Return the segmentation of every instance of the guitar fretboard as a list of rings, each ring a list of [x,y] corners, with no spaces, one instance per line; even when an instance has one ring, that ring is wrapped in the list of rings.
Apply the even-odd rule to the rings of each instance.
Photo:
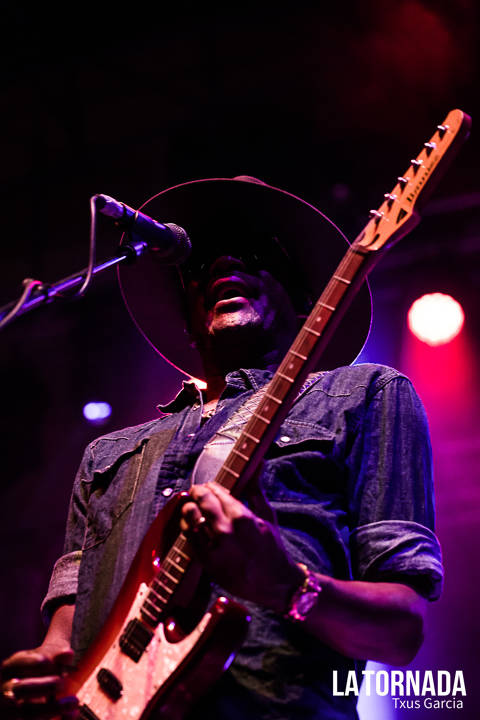
[[[188,540],[184,533],[180,533],[174,543],[161,563],[157,557],[153,561],[158,567],[158,573],[149,585],[149,592],[141,607],[141,615],[145,622],[154,627],[159,623],[165,609],[182,578],[191,563],[192,555]]]

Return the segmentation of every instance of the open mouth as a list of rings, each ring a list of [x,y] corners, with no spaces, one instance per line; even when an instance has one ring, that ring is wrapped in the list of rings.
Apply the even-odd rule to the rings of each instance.
[[[207,296],[208,306],[212,307],[218,303],[218,302],[238,297],[243,297],[248,298],[253,295],[252,290],[246,282],[237,276],[229,276],[229,277],[217,279],[208,289]]]

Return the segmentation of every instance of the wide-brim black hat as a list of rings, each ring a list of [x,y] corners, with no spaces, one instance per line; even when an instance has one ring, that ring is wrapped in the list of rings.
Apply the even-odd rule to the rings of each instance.
[[[316,302],[348,248],[348,241],[334,224],[315,207],[292,194],[246,176],[238,178],[214,178],[189,182],[175,186],[157,194],[141,206],[142,212],[162,223],[174,223],[184,228],[190,237],[195,256],[210,255],[212,246],[221,248],[221,254],[229,254],[229,237],[241,238],[246,243],[260,243],[263,236],[275,237],[291,259],[291,276],[286,286],[303,288]],[[193,346],[186,330],[180,275],[177,268],[159,263],[153,254],[146,253],[132,265],[122,265],[119,269],[120,286],[128,309],[136,325],[147,340],[165,360],[187,375],[204,379],[204,372],[199,354]],[[351,364],[359,354],[368,336],[371,322],[371,298],[368,286],[365,281],[319,362],[319,370]],[[274,268],[265,268],[274,274]]]

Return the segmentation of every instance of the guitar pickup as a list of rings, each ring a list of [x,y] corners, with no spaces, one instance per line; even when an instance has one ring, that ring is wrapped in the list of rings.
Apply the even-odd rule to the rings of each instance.
[[[121,697],[123,690],[122,684],[114,674],[108,668],[101,668],[97,674],[97,678],[99,685],[102,690],[111,700],[116,701]]]
[[[150,630],[138,619],[132,619],[127,625],[119,640],[120,647],[123,652],[136,662],[138,662],[147,646],[152,638],[154,633]]]

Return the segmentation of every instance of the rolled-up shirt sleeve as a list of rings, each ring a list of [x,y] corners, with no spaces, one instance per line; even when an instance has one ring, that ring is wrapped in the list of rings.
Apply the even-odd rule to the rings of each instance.
[[[430,600],[437,599],[441,593],[443,574],[440,545],[434,531],[434,502],[431,451],[427,421],[423,407],[409,380],[401,376],[396,376],[377,389],[370,401],[353,444],[349,460],[350,478],[350,546],[353,578],[376,582],[401,582],[412,587],[420,594]]]
[[[78,578],[86,527],[86,516],[87,500],[84,494],[85,478],[89,476],[92,471],[92,459],[91,446],[87,446],[82,461],[75,479],[69,507],[63,553],[61,557],[55,563],[50,580],[47,593],[41,604],[41,611],[44,622],[48,625],[54,610],[61,604],[74,602],[78,587]]]

